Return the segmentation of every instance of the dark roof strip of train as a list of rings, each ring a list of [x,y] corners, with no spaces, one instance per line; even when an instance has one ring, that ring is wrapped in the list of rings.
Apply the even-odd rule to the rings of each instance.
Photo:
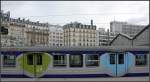
[[[147,46],[102,46],[100,47],[3,47],[2,46],[1,51],[149,51],[149,47]]]

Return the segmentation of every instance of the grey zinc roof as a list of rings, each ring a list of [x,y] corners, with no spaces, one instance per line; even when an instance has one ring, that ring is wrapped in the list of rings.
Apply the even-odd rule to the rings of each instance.
[[[132,37],[128,36],[127,34],[119,33],[110,43],[110,45],[120,36],[127,38],[128,40],[132,40]]]
[[[136,38],[141,34],[147,29],[149,29],[150,32],[150,25],[148,25],[144,28],[138,33],[132,38],[134,39]]]
[[[136,38],[141,34],[147,29],[150,29],[150,26],[148,25],[144,28],[132,38],[129,36],[125,34],[121,33],[120,33],[111,41],[109,45],[111,45],[115,40],[116,39],[120,36],[122,36],[130,40],[134,40]]]

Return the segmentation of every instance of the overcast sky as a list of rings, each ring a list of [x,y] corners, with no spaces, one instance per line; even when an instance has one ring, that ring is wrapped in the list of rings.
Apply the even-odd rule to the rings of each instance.
[[[58,24],[63,25],[67,23],[76,21],[80,22],[84,24],[90,24],[90,20],[93,19],[94,23],[98,28],[100,27],[105,28],[109,28],[110,21],[116,20],[117,21],[125,21],[134,24],[147,25],[149,22],[149,2],[147,1],[2,1],[1,6],[2,10],[4,10],[4,12],[10,11],[12,19],[13,18],[17,18],[19,17],[27,19],[34,21],[47,22],[51,24]]]

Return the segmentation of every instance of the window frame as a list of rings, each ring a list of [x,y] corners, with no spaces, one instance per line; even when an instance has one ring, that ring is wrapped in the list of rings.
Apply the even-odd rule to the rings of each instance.
[[[3,55],[3,67],[16,67],[16,55],[12,54],[7,54]],[[14,58],[15,59],[11,59],[10,56],[13,56]],[[11,63],[9,62],[8,64],[8,61],[13,61],[13,63]],[[6,56],[6,61],[5,59]],[[6,64],[7,64],[7,65],[6,66]]]
[[[109,56],[109,64],[114,65],[116,64],[116,54],[114,53],[110,53]],[[112,60],[111,57],[114,56],[114,59],[112,64],[111,61]]]
[[[55,54],[55,55],[53,55],[53,67],[66,67],[67,66],[67,55],[64,55],[64,54]],[[55,61],[58,61],[59,62],[59,61],[63,61],[63,64],[56,64]],[[58,58],[57,60],[55,60],[55,58],[54,57],[57,56]],[[61,59],[61,56],[63,56],[63,58]],[[62,60],[59,60],[59,58]],[[58,57],[59,55],[60,57]]]
[[[140,67],[147,66],[148,65],[147,58],[148,57],[147,54],[138,54],[138,55],[136,53],[135,58],[135,66]],[[139,65],[138,66],[137,61],[138,60],[139,63],[139,60],[141,61],[140,62],[144,60],[145,65],[144,63],[144,65],[142,64],[143,65]],[[138,57],[136,56],[144,56],[144,59],[139,59],[136,58]]]
[[[86,55],[85,63],[86,67],[99,67],[100,65],[100,58],[99,54],[86,54],[85,57]],[[99,58],[95,59],[88,59],[88,56],[97,56]],[[88,62],[97,62],[97,65],[88,65],[87,61]]]
[[[74,55],[70,54],[69,57],[69,67],[73,68],[76,67],[80,67],[78,68],[83,67],[83,62],[84,64],[83,59],[83,55],[82,54],[76,55]],[[73,59],[71,58],[76,58],[72,56],[79,56],[81,58],[79,59],[80,61],[79,60],[80,64],[76,65],[78,64],[74,65],[74,62],[71,61],[75,61],[75,59],[71,60]]]

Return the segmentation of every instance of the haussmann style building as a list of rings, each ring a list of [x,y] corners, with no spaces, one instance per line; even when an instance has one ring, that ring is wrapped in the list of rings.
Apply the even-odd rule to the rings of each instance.
[[[63,26],[64,34],[64,46],[78,46],[82,47],[80,46],[84,47],[86,46],[87,47],[92,47],[96,46],[96,27],[97,26],[93,25],[93,20],[91,20],[91,24],[89,25],[82,24],[77,22],[70,23]]]

